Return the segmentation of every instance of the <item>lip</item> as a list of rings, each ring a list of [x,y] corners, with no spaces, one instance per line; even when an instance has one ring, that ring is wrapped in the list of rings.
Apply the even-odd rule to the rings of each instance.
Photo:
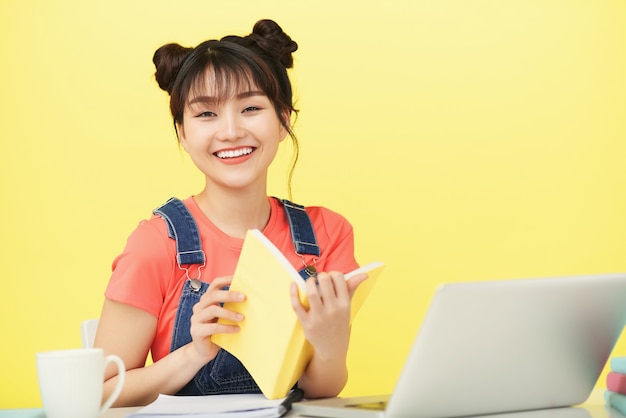
[[[231,148],[221,149],[217,151],[212,154],[220,163],[228,165],[234,165],[243,163],[250,159],[257,149],[256,147],[248,146],[240,146]],[[236,155],[240,153],[242,155]]]

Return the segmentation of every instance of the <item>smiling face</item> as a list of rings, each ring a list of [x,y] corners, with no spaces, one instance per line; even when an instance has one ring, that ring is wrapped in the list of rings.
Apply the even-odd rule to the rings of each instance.
[[[240,190],[254,188],[261,188],[265,191],[267,171],[277,152],[279,144],[286,136],[288,132],[277,115],[275,107],[266,94],[248,81],[240,80],[226,88],[217,85],[211,71],[207,71],[204,84],[199,84],[190,92],[183,114],[182,123],[177,124],[180,142],[198,168],[206,175],[207,187],[217,187]]]
[[[190,155],[194,163],[206,175],[206,187],[220,186],[225,188],[240,189],[257,185],[259,194],[266,184],[267,169],[276,154],[279,143],[289,134],[293,140],[294,150],[294,165],[298,155],[298,143],[290,128],[290,116],[295,110],[292,103],[292,89],[285,67],[260,49],[256,43],[244,38],[236,38],[222,41],[206,41],[196,47],[184,59],[177,70],[174,82],[167,88],[170,95],[170,108],[181,145]]]

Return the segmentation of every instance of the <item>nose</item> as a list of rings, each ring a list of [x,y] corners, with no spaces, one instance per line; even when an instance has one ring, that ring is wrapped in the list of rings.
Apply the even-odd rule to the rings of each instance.
[[[218,130],[216,135],[219,140],[226,141],[233,141],[238,139],[242,137],[244,130],[241,122],[242,122],[239,114],[234,112],[226,112],[219,116]]]

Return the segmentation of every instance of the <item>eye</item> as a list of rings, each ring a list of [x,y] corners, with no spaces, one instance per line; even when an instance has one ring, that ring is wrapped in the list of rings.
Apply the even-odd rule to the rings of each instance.
[[[204,118],[211,117],[215,117],[216,115],[214,112],[210,111],[203,111],[198,113],[197,113],[196,117]]]
[[[247,106],[243,111],[243,113],[250,112],[258,111],[262,109],[261,108],[256,106]]]

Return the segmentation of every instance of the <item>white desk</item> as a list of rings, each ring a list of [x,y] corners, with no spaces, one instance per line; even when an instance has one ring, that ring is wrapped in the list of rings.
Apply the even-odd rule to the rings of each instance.
[[[626,418],[617,411],[608,409],[604,406],[604,402],[601,391],[598,398],[594,393],[585,404],[572,408],[560,408],[553,410],[533,411],[493,415],[486,418]],[[131,408],[113,408],[106,412],[101,418],[125,418],[129,414],[135,412],[141,408],[136,407]],[[293,418],[297,418],[298,415],[291,413],[287,416]],[[42,414],[41,418],[45,418]]]
[[[46,418],[44,411],[38,408],[36,409],[14,409],[6,410],[4,409],[0,410],[0,418]],[[126,416],[140,409],[140,407],[131,407],[127,408],[113,408],[106,411],[100,418],[126,418]]]
[[[584,404],[571,408],[561,408],[546,410],[532,411],[503,414],[491,415],[486,418],[626,418],[626,417],[614,410],[605,407],[604,403],[603,394],[604,390],[597,389],[592,392],[589,398]],[[45,415],[41,409],[27,409],[22,410],[0,410],[0,418],[45,418]],[[140,407],[129,407],[127,408],[114,408],[110,409],[103,414],[101,418],[126,418],[128,415],[141,409]],[[289,417],[296,418],[298,415],[290,414]]]

